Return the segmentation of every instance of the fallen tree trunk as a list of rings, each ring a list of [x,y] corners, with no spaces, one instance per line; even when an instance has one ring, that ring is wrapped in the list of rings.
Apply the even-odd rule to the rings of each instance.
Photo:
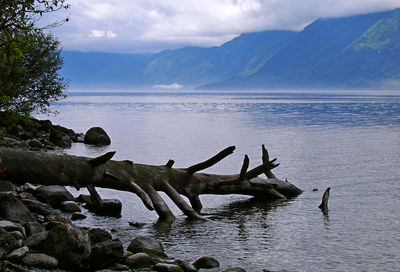
[[[100,206],[102,202],[94,187],[108,188],[136,193],[147,208],[156,211],[161,219],[170,220],[174,219],[174,215],[161,197],[157,191],[164,191],[189,218],[202,219],[200,213],[202,206],[199,198],[199,194],[239,194],[259,197],[266,200],[281,199],[296,196],[302,192],[299,188],[288,182],[280,180],[273,175],[271,170],[280,164],[275,164],[276,159],[270,160],[267,150],[263,147],[263,163],[255,168],[248,171],[249,160],[246,154],[240,174],[224,175],[196,173],[212,166],[223,159],[234,151],[235,147],[231,146],[205,161],[187,168],[180,169],[172,168],[174,161],[170,160],[166,165],[158,166],[153,165],[137,164],[130,161],[118,161],[110,160],[116,152],[110,152],[94,159],[69,155],[59,155],[47,153],[35,152],[6,148],[0,148],[0,165],[6,169],[4,173],[8,180],[21,183],[28,182],[35,184],[52,185],[75,186],[78,190],[82,187],[87,187],[92,197]],[[269,179],[264,179],[257,177],[264,173]],[[185,196],[191,201],[189,205],[181,195]]]

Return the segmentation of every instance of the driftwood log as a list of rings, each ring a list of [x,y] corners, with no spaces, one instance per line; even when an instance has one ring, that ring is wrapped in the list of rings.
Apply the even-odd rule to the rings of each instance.
[[[202,194],[237,194],[254,196],[267,200],[284,199],[299,195],[302,191],[291,183],[279,179],[270,171],[279,165],[275,163],[276,159],[270,160],[267,150],[262,145],[262,164],[248,171],[249,160],[246,154],[240,173],[229,175],[222,175],[202,173],[198,172],[214,165],[232,153],[236,147],[230,146],[206,161],[181,169],[172,168],[174,161],[170,160],[164,165],[159,166],[134,163],[130,161],[118,161],[110,160],[116,152],[110,152],[93,159],[84,157],[35,152],[6,148],[0,148],[0,165],[6,169],[3,174],[6,179],[18,183],[30,182],[34,184],[73,186],[77,188],[86,187],[97,204],[101,206],[102,200],[95,188],[99,187],[132,192],[137,195],[148,209],[155,210],[162,220],[171,220],[175,218],[172,212],[157,191],[164,191],[173,201],[189,218],[198,219],[204,219],[200,214],[202,207],[199,197]],[[258,178],[260,174],[265,174],[268,179]],[[182,195],[187,197],[190,203],[186,202]]]

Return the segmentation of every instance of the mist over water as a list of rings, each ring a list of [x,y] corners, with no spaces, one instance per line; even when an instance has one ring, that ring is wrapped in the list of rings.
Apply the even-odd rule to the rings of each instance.
[[[112,145],[101,149],[76,143],[66,153],[87,156],[96,156],[111,150],[117,150],[116,160],[130,159],[134,162],[161,165],[174,158],[176,167],[185,167],[204,160],[230,145],[236,145],[235,153],[205,172],[214,173],[239,173],[244,154],[250,157],[250,168],[261,163],[261,145],[265,144],[272,157],[277,157],[280,166],[272,171],[280,178],[286,178],[305,192],[292,200],[269,203],[259,202],[245,196],[200,196],[209,221],[203,222],[190,221],[165,197],[178,219],[168,225],[158,222],[156,213],[147,210],[135,195],[109,190],[98,190],[102,196],[120,199],[123,203],[122,218],[118,219],[90,216],[78,224],[116,229],[115,235],[128,244],[136,235],[151,235],[161,240],[169,255],[191,261],[205,255],[216,257],[224,268],[240,266],[249,271],[260,271],[267,269],[273,271],[397,271],[400,266],[400,211],[400,93],[363,92],[171,92],[85,93],[71,92],[66,100],[51,106],[61,114],[49,117],[55,123],[83,132],[93,126],[102,126],[111,137]],[[328,215],[324,215],[318,208],[323,192],[327,187],[331,187]],[[128,220],[145,223],[143,228],[129,227]]]

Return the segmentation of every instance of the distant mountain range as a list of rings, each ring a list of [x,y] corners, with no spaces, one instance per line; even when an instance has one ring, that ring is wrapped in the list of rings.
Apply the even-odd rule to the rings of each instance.
[[[71,80],[71,89],[130,89],[158,87],[211,89],[338,89],[400,89],[400,9],[390,11],[340,18],[320,19],[310,24],[300,32],[286,31],[271,31],[243,34],[220,46],[207,48],[193,47],[163,51],[157,54],[133,54],[89,53],[69,51],[63,51],[64,63],[62,75]]]

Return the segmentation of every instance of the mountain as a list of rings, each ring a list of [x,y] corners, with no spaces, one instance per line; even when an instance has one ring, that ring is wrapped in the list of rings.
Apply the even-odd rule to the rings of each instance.
[[[400,9],[390,11],[339,18],[319,19],[304,28],[301,32],[285,31],[269,31],[243,34],[218,47],[203,48],[199,47],[189,47],[173,50],[166,50],[156,54],[134,54],[88,53],[68,51],[63,52],[64,61],[63,76],[70,79],[72,89],[123,89],[148,88],[157,85],[169,85],[177,83],[187,88],[214,89],[276,89],[280,88],[291,89],[307,88],[320,89],[348,88],[359,89],[400,88]]]
[[[237,75],[248,75],[256,71],[274,54],[281,48],[293,40],[297,33],[290,31],[266,31],[264,32],[243,34],[226,43],[219,47],[204,48],[194,47],[190,47],[181,49],[164,51],[156,55],[154,59],[146,67],[144,73],[146,82],[157,84],[171,84],[175,82],[185,85],[194,86],[228,78]]]
[[[62,55],[64,63],[61,73],[62,76],[70,81],[70,88],[86,90],[91,89],[99,90],[112,89],[140,88],[144,85],[143,80],[143,73],[144,67],[155,57],[150,54],[120,54],[112,53],[90,52],[63,51]]]
[[[341,18],[327,19],[320,19],[307,26],[291,43],[281,49],[273,56],[256,72],[247,76],[238,76],[201,87],[206,89],[247,88],[269,89],[274,88],[364,88],[400,88],[400,8],[392,11]]]

